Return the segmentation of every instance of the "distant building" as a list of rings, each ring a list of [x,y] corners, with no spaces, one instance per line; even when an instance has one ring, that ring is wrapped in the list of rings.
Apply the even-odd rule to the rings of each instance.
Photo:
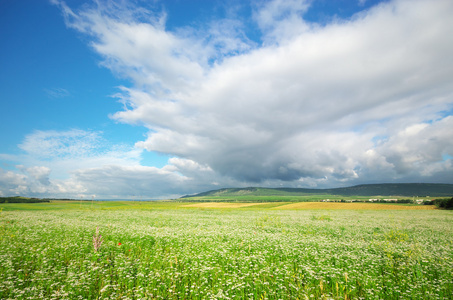
[[[384,201],[389,202],[397,202],[398,199],[383,199]]]

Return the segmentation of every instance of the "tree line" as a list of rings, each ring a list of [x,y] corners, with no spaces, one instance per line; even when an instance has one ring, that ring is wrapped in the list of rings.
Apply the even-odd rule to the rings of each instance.
[[[422,204],[429,205],[434,205],[439,208],[442,209],[453,209],[453,197],[449,199],[448,198],[438,199],[436,199],[432,201],[426,201]]]
[[[29,198],[17,196],[15,197],[0,197],[0,203],[35,203],[50,202],[50,200],[34,198]]]

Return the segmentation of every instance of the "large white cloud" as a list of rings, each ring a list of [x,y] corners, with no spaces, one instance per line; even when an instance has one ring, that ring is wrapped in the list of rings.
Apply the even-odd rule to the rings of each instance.
[[[150,128],[149,139],[136,144],[151,151],[167,153],[208,165],[216,172],[241,180],[256,182],[264,180],[294,180],[306,178],[319,178],[330,185],[340,181],[369,180],[360,175],[386,170],[391,179],[401,179],[403,161],[414,152],[423,151],[423,142],[414,142],[410,151],[402,152],[395,141],[410,126],[427,126],[425,140],[435,131],[427,129],[434,126],[442,132],[449,132],[448,122],[443,122],[440,112],[451,109],[453,62],[449,58],[453,48],[453,21],[450,17],[453,7],[451,1],[394,1],[379,5],[348,20],[338,20],[325,26],[308,25],[301,16],[309,7],[306,1],[272,1],[257,7],[254,17],[263,32],[264,45],[236,55],[227,57],[211,65],[205,63],[213,49],[202,40],[165,31],[164,26],[130,20],[126,22],[99,14],[87,13],[75,25],[90,24],[94,48],[110,62],[114,62],[112,70],[121,65],[123,73],[135,82],[135,86],[124,90],[122,98],[129,108],[112,116],[122,122],[142,124]],[[451,152],[449,141],[431,145],[434,152]],[[433,163],[449,166],[438,154],[437,161],[417,159],[418,164],[426,167]],[[421,169],[406,163],[404,167],[415,173]],[[372,141],[386,136],[379,147]],[[376,163],[371,163],[369,153],[375,153]]]
[[[144,124],[151,129],[148,139],[137,144],[151,151],[168,153],[193,160],[211,167],[217,172],[237,179],[258,182],[265,180],[289,180],[318,178],[320,183],[332,185],[341,182],[373,181],[376,176],[390,181],[405,180],[404,173],[417,180],[446,180],[433,172],[420,172],[435,164],[448,168],[450,162],[444,161],[439,153],[451,153],[451,142],[431,143],[430,148],[437,160],[427,160],[412,153],[424,152],[426,142],[437,132],[451,132],[449,125],[443,112],[452,108],[452,87],[449,79],[453,74],[453,61],[449,58],[453,48],[453,21],[450,15],[453,11],[453,4],[449,1],[396,1],[384,3],[349,20],[337,21],[325,26],[307,25],[299,15],[308,8],[305,2],[291,2],[273,1],[259,8],[255,17],[263,31],[266,45],[226,59],[208,68],[187,54],[184,63],[188,68],[175,69],[174,80],[182,76],[192,78],[191,84],[177,87],[166,85],[166,95],[156,95],[153,90],[131,88],[124,91],[123,99],[131,108],[117,113],[113,117],[124,122]],[[415,137],[410,149],[403,151],[397,145],[402,133],[415,126],[426,127],[425,135]],[[132,53],[155,57],[156,52],[151,46],[129,48]],[[115,49],[117,45],[97,34],[96,44],[105,49]],[[284,37],[276,32],[286,27],[294,29]],[[139,31],[147,39],[146,31],[140,31],[136,24],[121,24]],[[127,74],[133,79],[137,72],[130,67]],[[101,51],[109,59],[112,54],[107,51]],[[117,40],[123,40],[121,33],[116,32]],[[196,63],[203,71],[191,66]],[[191,47],[184,50],[191,54]]]
[[[112,118],[121,122],[146,126],[149,130],[147,139],[136,142],[136,147],[115,155],[115,151],[98,152],[95,132],[76,137],[86,146],[61,148],[53,144],[53,155],[64,157],[84,156],[82,163],[60,187],[84,189],[87,193],[123,195],[129,194],[174,195],[199,191],[217,186],[248,185],[333,186],[372,182],[452,182],[453,127],[451,113],[453,106],[453,61],[450,56],[453,51],[453,2],[446,0],[398,0],[382,3],[347,20],[333,18],[329,24],[321,25],[306,22],[302,16],[310,10],[310,1],[285,1],[275,0],[253,6],[252,19],[262,33],[260,46],[247,38],[240,20],[227,19],[214,21],[201,28],[186,27],[171,31],[165,28],[166,14],[129,6],[100,2],[94,8],[85,6],[76,11],[57,1],[65,15],[68,26],[86,34],[91,40],[90,46],[103,57],[102,64],[132,82],[131,87],[122,87],[118,97],[125,109],[112,114]],[[140,155],[142,149],[164,153],[174,157],[163,169],[141,166]],[[45,143],[38,146],[27,138],[20,147],[28,152],[47,153],[42,149],[55,142],[44,139]],[[44,170],[34,169],[27,173],[43,185],[47,184]],[[2,176],[18,183],[24,178],[4,171]],[[98,154],[85,156],[84,152]]]

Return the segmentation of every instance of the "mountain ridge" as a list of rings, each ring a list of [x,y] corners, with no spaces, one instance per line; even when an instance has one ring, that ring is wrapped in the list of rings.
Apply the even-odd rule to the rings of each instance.
[[[298,195],[321,194],[328,194],[342,196],[388,196],[429,197],[449,197],[453,196],[453,184],[435,183],[382,183],[378,184],[364,184],[347,187],[321,189],[299,188],[269,188],[257,187],[235,188],[225,188],[207,191],[192,195],[186,195],[180,198],[204,197],[209,196],[217,197],[224,195],[224,196],[245,195],[265,196]]]

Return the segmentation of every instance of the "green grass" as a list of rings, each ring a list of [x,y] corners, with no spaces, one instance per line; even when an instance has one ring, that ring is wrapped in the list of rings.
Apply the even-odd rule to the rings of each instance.
[[[181,203],[168,201],[155,201],[157,202],[144,201],[140,202],[136,201],[65,201],[53,200],[48,203],[0,203],[0,207],[5,211],[28,210],[113,210],[127,210],[132,209],[136,210],[158,209],[166,209],[181,206]]]
[[[84,211],[101,210],[145,210],[168,209],[187,209],[187,205],[195,203],[213,202],[236,203],[256,203],[256,205],[243,207],[239,209],[252,210],[257,210],[271,208],[278,208],[287,204],[297,202],[295,201],[276,201],[278,202],[265,201],[253,202],[251,198],[249,198],[242,201],[207,201],[195,202],[182,200],[178,201],[93,201],[67,201],[53,200],[47,203],[0,203],[0,208],[4,211],[12,211],[23,210],[27,211],[34,210],[80,210]],[[402,206],[421,206],[416,204],[408,204],[386,203],[387,205]],[[362,203],[373,207],[377,203],[370,203],[366,202]],[[307,199],[299,202],[311,202]],[[318,204],[322,207],[322,202]]]
[[[238,195],[234,194],[232,195],[226,194],[226,195],[195,197],[185,198],[181,199],[182,201],[199,202],[314,202],[319,201],[324,199],[328,199],[340,201],[341,199],[348,200],[363,200],[367,201],[370,197],[360,196],[345,196],[316,194],[294,195],[251,195]]]
[[[187,208],[187,203],[169,202],[57,202],[35,204],[2,204],[0,215],[0,299],[451,299],[453,286],[453,212],[439,210],[413,211],[371,210],[314,210],[280,210],[272,203],[234,209]],[[99,252],[95,252],[93,241],[97,226],[103,239]]]

